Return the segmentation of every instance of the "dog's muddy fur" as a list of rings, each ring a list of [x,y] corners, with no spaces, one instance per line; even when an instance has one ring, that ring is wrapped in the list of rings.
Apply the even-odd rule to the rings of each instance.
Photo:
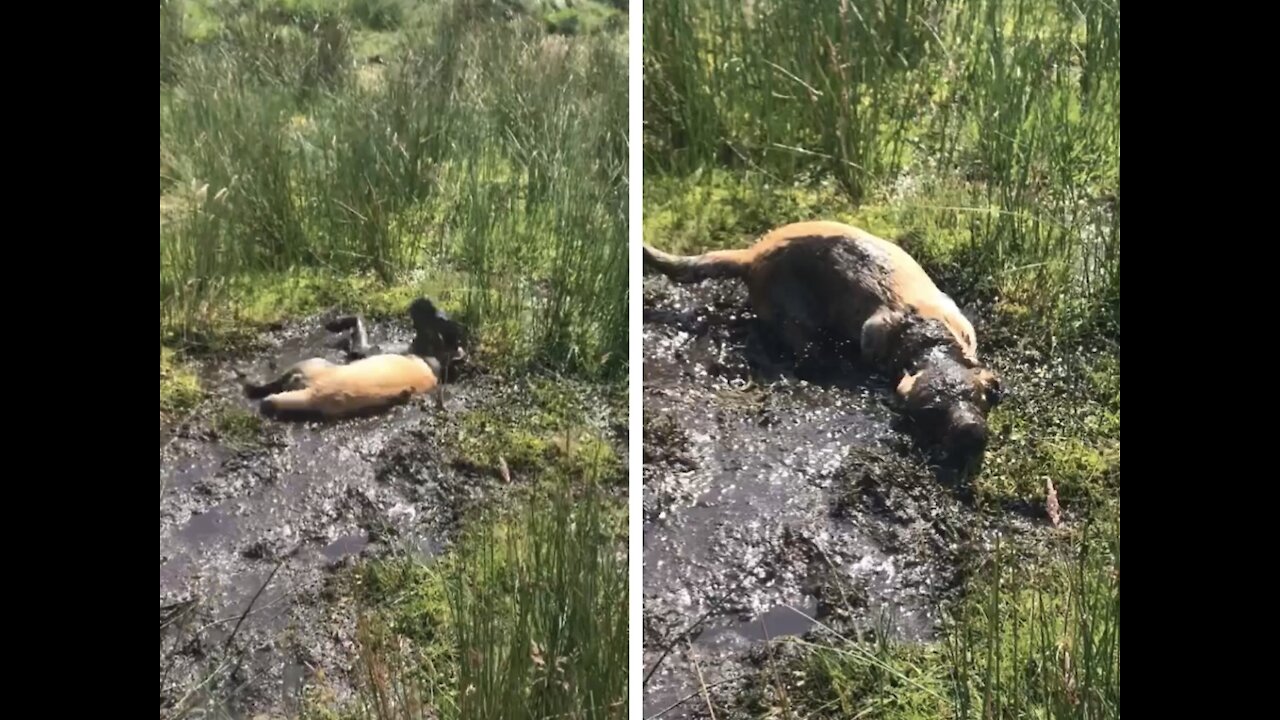
[[[462,326],[453,321],[428,298],[418,297],[410,303],[407,313],[416,334],[410,343],[371,344],[364,318],[358,315],[339,317],[324,324],[329,331],[347,333],[328,345],[347,353],[346,363],[336,363],[324,357],[314,356],[295,362],[266,382],[245,382],[245,393],[248,398],[260,400],[263,414],[278,419],[331,419],[372,415],[441,388],[446,368],[466,356],[462,343],[465,334]]]
[[[280,422],[261,418],[241,387],[242,377],[268,377],[295,362],[318,354],[336,363],[347,362],[346,350],[334,347],[323,316],[293,322],[262,337],[251,356],[209,359],[198,366],[207,397],[195,414],[176,426],[161,425],[160,498],[161,717],[171,716],[176,704],[216,668],[222,668],[219,680],[191,696],[224,708],[234,717],[295,715],[303,683],[323,682],[343,698],[350,688],[357,657],[350,568],[355,560],[402,552],[430,558],[446,550],[470,512],[507,498],[512,489],[495,469],[475,466],[460,443],[462,419],[472,410],[507,417],[517,408],[528,408],[531,394],[526,381],[499,378],[474,365],[454,371],[442,411],[433,398],[419,398],[373,416],[314,423]],[[404,321],[370,323],[368,333],[387,343],[409,340],[413,332]],[[227,418],[249,418],[257,430],[248,441],[226,435]],[[585,418],[616,444],[625,463],[625,441],[616,438],[607,418]],[[600,407],[591,387],[583,386],[584,405]]]
[[[659,275],[649,275],[644,284],[644,552],[643,556],[645,716],[689,698],[662,717],[701,717],[705,711],[698,671],[711,690],[719,718],[732,706],[736,691],[754,674],[763,639],[814,632],[812,618],[854,634],[882,628],[906,641],[932,638],[942,606],[958,592],[968,558],[995,533],[993,523],[969,507],[946,468],[935,467],[903,431],[893,406],[894,384],[853,361],[800,381],[792,358],[780,352],[756,318],[744,286],[733,281],[678,285]]]

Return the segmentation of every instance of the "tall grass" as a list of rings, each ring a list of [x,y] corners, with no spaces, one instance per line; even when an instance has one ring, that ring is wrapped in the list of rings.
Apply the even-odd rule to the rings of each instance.
[[[961,615],[959,628],[948,636],[949,682],[957,718],[984,717],[1119,718],[1120,698],[1120,627],[1119,524],[1097,538],[1084,537],[1076,548],[1074,561],[1052,567],[1054,575],[1046,580],[1028,582],[1025,572],[998,552],[986,578],[987,592],[974,598]]]
[[[384,285],[411,284],[445,272],[456,281],[456,307],[498,355],[620,375],[626,363],[626,74],[616,39],[605,36],[567,38],[548,34],[533,17],[505,16],[498,4],[476,0],[451,0],[405,25],[386,66],[364,64],[352,51],[354,33],[365,31],[331,6],[280,1],[216,5],[214,29],[193,37],[188,9],[206,6],[172,0],[161,5],[161,192],[172,208],[161,224],[161,334],[190,339],[209,333],[214,315],[233,309],[253,288],[286,277],[313,272],[336,278],[370,273]],[[383,28],[405,20],[394,3],[360,3],[356,17]]]
[[[436,653],[416,651],[404,633],[394,635],[372,615],[363,625],[359,700],[353,716],[392,720],[427,717],[468,719],[625,718],[627,711],[627,560],[600,495],[589,490],[535,500],[516,519],[482,518],[450,562],[426,583],[409,584],[413,592],[442,593],[447,631]],[[374,571],[379,583],[388,583],[385,567]],[[413,617],[403,607],[393,610],[392,617]]]
[[[1119,255],[1119,4],[1101,0],[843,0],[826,3],[789,3],[778,0],[664,0],[645,7],[646,172],[683,175],[711,165],[745,166],[775,182],[796,182],[817,175],[836,179],[853,203],[888,200],[908,212],[907,224],[929,229],[956,229],[965,237],[965,261],[976,274],[996,278],[1003,290],[1021,290],[1059,323],[1104,315],[1118,333]]]
[[[895,642],[883,631],[869,641],[836,636],[815,641],[788,641],[802,646],[801,682],[786,688],[766,680],[758,690],[777,697],[756,698],[758,707],[799,706],[817,717],[864,717],[899,720],[933,718],[1052,718],[1056,720],[1120,717],[1119,525],[1112,525],[1076,541],[1069,559],[1028,569],[1000,547],[974,581],[974,592],[948,616],[949,630],[940,646],[910,646]]]

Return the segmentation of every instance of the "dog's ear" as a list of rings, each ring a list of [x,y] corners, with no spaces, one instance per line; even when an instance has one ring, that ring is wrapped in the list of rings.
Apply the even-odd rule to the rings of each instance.
[[[906,400],[913,388],[915,383],[920,376],[920,372],[909,372],[904,373],[896,388],[896,394],[900,400]]]
[[[989,408],[993,408],[999,405],[1003,401],[1005,393],[1002,380],[998,374],[988,368],[984,368],[979,371],[979,378],[986,402]]]

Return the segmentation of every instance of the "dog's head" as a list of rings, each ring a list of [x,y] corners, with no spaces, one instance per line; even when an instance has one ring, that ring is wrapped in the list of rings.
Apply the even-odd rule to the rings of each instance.
[[[427,355],[449,362],[464,358],[466,354],[464,346],[466,339],[465,327],[451,319],[428,298],[420,296],[409,305],[409,314],[416,333],[414,345],[418,354]]]
[[[1000,377],[992,369],[972,364],[956,354],[936,350],[925,355],[920,362],[906,371],[897,384],[896,393],[908,414],[929,440],[938,442],[951,454],[959,459],[971,460],[985,453],[987,441],[987,414],[1003,400],[1003,389]]]
[[[918,313],[909,312],[899,327],[895,347],[895,365],[905,369],[897,385],[897,396],[903,402],[907,414],[921,430],[925,440],[938,443],[957,459],[975,459],[985,451],[987,439],[987,413],[1003,399],[1003,388],[999,375],[978,362],[956,338],[953,332],[942,321],[921,317]]]

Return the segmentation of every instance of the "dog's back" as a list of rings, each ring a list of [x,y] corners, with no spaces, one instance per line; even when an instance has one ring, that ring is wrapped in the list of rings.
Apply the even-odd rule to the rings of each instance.
[[[833,221],[808,221],[783,225],[767,233],[747,249],[715,251],[693,256],[676,256],[644,246],[645,264],[679,282],[696,282],[713,278],[741,278],[746,282],[757,310],[764,317],[826,326],[848,337],[856,337],[863,323],[881,309],[900,310],[912,308],[923,317],[940,320],[950,329],[968,356],[977,358],[974,328],[948,295],[941,291],[917,261],[900,246],[857,227]]]

